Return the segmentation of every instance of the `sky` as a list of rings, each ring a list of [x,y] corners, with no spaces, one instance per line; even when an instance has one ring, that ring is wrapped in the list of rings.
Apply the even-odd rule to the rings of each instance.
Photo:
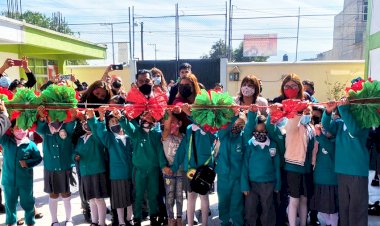
[[[213,43],[220,39],[225,40],[226,6],[226,0],[176,0],[131,0],[127,1],[109,0],[25,0],[21,2],[23,11],[28,10],[41,12],[49,16],[54,12],[60,11],[74,32],[76,37],[95,43],[102,43],[107,45],[107,60],[91,61],[91,64],[107,64],[112,63],[112,37],[111,26],[106,24],[113,23],[115,50],[115,63],[119,62],[117,47],[117,42],[129,42],[129,23],[128,8],[133,6],[135,17],[135,45],[134,58],[141,59],[141,22],[143,22],[143,37],[144,59],[149,60],[155,60],[155,46],[157,51],[156,55],[158,60],[175,59],[175,3],[179,4],[180,50],[180,59],[196,59],[203,55],[208,54]],[[281,61],[284,54],[289,54],[289,61],[295,61],[298,18],[289,16],[297,16],[300,8],[300,14],[310,16],[302,16],[299,21],[298,60],[316,57],[318,53],[331,50],[333,41],[333,35],[334,15],[339,13],[342,9],[344,0],[269,0],[265,1],[259,0],[232,0],[233,10],[232,31],[232,48],[238,47],[245,34],[277,34],[277,56],[270,57],[268,61]],[[6,8],[6,0],[0,1],[0,6],[4,11]],[[163,18],[145,18],[157,16],[167,16]],[[208,16],[198,16],[208,14]]]

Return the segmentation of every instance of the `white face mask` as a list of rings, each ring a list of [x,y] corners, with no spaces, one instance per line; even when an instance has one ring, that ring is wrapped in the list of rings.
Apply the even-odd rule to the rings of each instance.
[[[241,87],[241,92],[243,95],[244,96],[253,96],[255,93],[255,88],[253,88],[248,86],[245,86]]]

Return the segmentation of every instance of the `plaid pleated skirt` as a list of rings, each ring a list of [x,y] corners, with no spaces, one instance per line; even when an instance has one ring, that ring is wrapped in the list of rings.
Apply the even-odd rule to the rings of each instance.
[[[338,212],[338,190],[337,186],[329,185],[315,185],[314,188],[314,195],[310,201],[310,207],[312,210],[316,210],[319,212],[330,214],[333,214]]]
[[[71,170],[53,171],[48,171],[44,168],[44,192],[51,194],[52,193],[56,194],[65,193],[70,193],[70,178]]]
[[[82,176],[82,180],[81,178],[83,193],[84,197],[87,201],[94,198],[100,199],[101,198],[105,198],[109,197],[109,194],[107,186],[106,174],[104,173],[98,173],[100,174],[96,174],[87,176]]]
[[[114,209],[120,208],[124,208],[128,206],[132,205],[131,196],[132,196],[131,189],[131,180],[111,180],[111,195],[110,199],[111,203],[111,207]]]

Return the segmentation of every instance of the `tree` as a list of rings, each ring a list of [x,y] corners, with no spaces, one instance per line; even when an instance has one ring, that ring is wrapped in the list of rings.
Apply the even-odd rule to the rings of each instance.
[[[254,61],[255,62],[266,62],[269,57],[270,56],[261,56],[249,57],[245,57],[243,54],[243,42],[241,42],[238,48],[233,51],[233,61],[236,62],[250,62]]]
[[[227,50],[225,42],[221,39],[220,39],[212,45],[210,52],[209,50],[209,55],[205,55],[200,58],[204,59],[217,59],[222,58],[227,56]]]
[[[39,12],[27,11],[23,13],[8,14],[8,12],[3,12],[2,15],[14,19],[27,22],[28,23],[41,27],[53,30],[61,33],[68,34],[72,35],[73,33],[66,22],[65,21],[60,12],[54,13],[51,18]]]
[[[227,49],[226,45],[224,41],[220,39],[220,40],[214,43],[211,48],[209,55],[205,54],[206,55],[201,56],[201,59],[217,59],[222,58],[227,56]],[[253,62],[251,61],[258,62],[266,62],[269,57],[266,56],[248,57],[243,56],[243,42],[241,42],[238,48],[234,49],[232,53],[232,61],[235,62]]]

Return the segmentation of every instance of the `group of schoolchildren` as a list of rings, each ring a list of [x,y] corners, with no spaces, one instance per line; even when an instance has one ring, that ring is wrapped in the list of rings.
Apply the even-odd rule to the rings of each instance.
[[[79,163],[83,196],[90,204],[92,225],[105,226],[107,208],[104,200],[109,197],[112,209],[116,209],[119,225],[141,225],[143,203],[147,198],[151,225],[160,225],[157,219],[159,208],[158,198],[161,172],[166,192],[165,202],[169,226],[182,225],[183,190],[187,190],[187,225],[193,225],[196,200],[199,194],[201,201],[202,225],[207,225],[209,213],[209,197],[192,191],[189,177],[202,165],[216,166],[219,218],[222,225],[258,225],[269,226],[280,225],[276,217],[280,210],[276,197],[285,187],[288,197],[288,222],[290,226],[296,226],[298,217],[301,226],[306,226],[309,209],[318,211],[328,225],[342,225],[367,225],[368,180],[368,152],[365,145],[369,130],[359,128],[349,111],[349,106],[342,102],[338,108],[336,102],[330,102],[326,108],[303,105],[298,108],[295,117],[281,119],[272,124],[270,112],[280,109],[279,105],[271,105],[267,116],[261,115],[258,105],[250,105],[248,112],[236,107],[235,116],[227,127],[214,134],[205,131],[194,122],[187,127],[184,135],[180,131],[182,121],[169,109],[163,123],[163,130],[159,132],[152,116],[145,111],[137,120],[130,120],[118,109],[106,106],[99,107],[96,111],[88,109],[82,115],[73,110],[71,122],[50,121],[43,106],[38,107],[37,133],[43,137],[44,191],[49,194],[49,208],[52,219],[52,226],[58,226],[57,205],[60,195],[63,201],[66,215],[65,226],[72,226],[70,184],[72,180],[72,169],[74,161]],[[41,162],[42,158],[36,146],[27,136],[28,132],[18,128],[15,121],[9,121],[5,107],[1,102],[0,109],[0,142],[4,151],[3,182],[6,207],[6,225],[16,224],[16,208],[19,197],[21,206],[25,211],[25,221],[27,225],[34,225],[33,168]],[[76,123],[80,123],[85,133],[74,147],[72,137]],[[284,84],[285,96],[290,99],[296,99],[300,91],[292,92],[293,86]],[[190,115],[190,106],[184,104],[181,110]],[[291,83],[299,80],[293,75],[286,81]],[[151,80],[149,73],[144,76]]]

